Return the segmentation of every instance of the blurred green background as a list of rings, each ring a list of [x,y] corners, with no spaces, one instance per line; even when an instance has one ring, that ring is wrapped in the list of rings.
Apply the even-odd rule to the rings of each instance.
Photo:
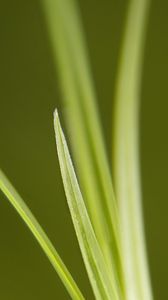
[[[86,299],[94,299],[91,290],[83,264],[67,206],[60,175],[55,145],[53,126],[53,111],[56,106],[61,112],[62,106],[57,73],[53,61],[52,50],[40,1],[36,0],[0,1],[0,97],[0,165],[27,203],[48,234],[77,281],[81,289],[85,291]],[[141,158],[144,210],[149,259],[155,299],[168,299],[167,281],[168,275],[168,215],[168,191],[167,187],[168,169],[168,141],[167,137],[168,125],[168,42],[167,34],[168,30],[168,2],[163,0],[153,0],[150,15],[145,53],[142,89],[141,130]],[[70,299],[58,277],[32,235],[2,194],[0,194],[0,299],[7,300]],[[79,2],[88,45],[99,103],[99,109],[109,157],[111,156],[111,129],[114,85],[119,49],[127,2],[119,0],[91,0],[80,0]]]

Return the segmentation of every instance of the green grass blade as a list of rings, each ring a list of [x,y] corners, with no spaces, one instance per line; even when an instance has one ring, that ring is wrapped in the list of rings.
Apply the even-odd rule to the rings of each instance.
[[[80,20],[80,15],[74,0],[42,0],[53,48],[54,58],[58,66],[58,73],[62,89],[65,117],[70,138],[70,142],[73,149],[74,159],[77,164],[77,171],[89,214],[98,240],[106,260],[108,266],[111,271],[111,276],[118,278],[118,284],[120,289],[122,289],[121,274],[121,268],[119,248],[118,218],[116,205],[109,168],[105,151],[96,104],[96,98],[88,62],[88,56],[83,36],[83,32]],[[82,148],[82,151],[77,150]]]
[[[120,299],[117,292],[117,283],[114,281],[110,281],[108,270],[98,243],[85,206],[72,163],[66,142],[59,120],[57,110],[54,115],[54,125],[56,136],[56,142],[61,172],[68,204],[73,222],[78,240],[81,251],[88,274],[96,299],[101,300],[111,299],[115,300]]]
[[[66,267],[57,252],[45,233],[23,200],[11,184],[7,178],[0,169],[0,188],[9,201],[29,228],[38,242],[53,266],[73,300],[84,300],[84,298],[77,286]]]
[[[132,300],[151,300],[152,296],[146,255],[141,200],[139,172],[139,127],[139,106],[140,90],[141,70],[146,26],[149,4],[149,0],[131,0],[128,12],[127,21],[125,29],[124,41],[122,49],[116,88],[116,108],[114,118],[115,118],[114,129],[114,167],[116,191],[117,199],[119,202],[122,236],[122,253],[125,275],[127,299]]]

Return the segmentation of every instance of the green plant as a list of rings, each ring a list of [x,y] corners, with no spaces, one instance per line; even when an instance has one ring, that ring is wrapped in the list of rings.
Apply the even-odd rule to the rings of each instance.
[[[78,176],[82,190],[82,194],[79,186],[67,145],[59,120],[57,110],[54,114],[54,124],[59,162],[68,204],[81,251],[91,285],[96,299],[105,300],[119,300],[123,299],[132,300],[148,300],[152,299],[146,258],[140,197],[138,155],[138,102],[144,37],[149,1],[145,0],[138,1],[134,0],[130,1],[120,62],[116,88],[116,108],[114,116],[114,166],[115,194],[111,175],[111,171],[107,159],[96,104],[96,99],[88,62],[86,49],[78,10],[74,0],[42,0],[53,48],[54,57],[58,66],[63,98],[67,107],[65,118],[71,137],[70,141],[77,168]],[[46,254],[64,284],[72,299],[77,300],[85,299],[84,297],[47,236],[29,209],[4,174],[0,170],[0,188],[28,226]]]

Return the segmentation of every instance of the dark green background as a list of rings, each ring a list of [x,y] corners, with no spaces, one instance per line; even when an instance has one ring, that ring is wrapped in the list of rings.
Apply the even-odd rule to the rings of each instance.
[[[52,115],[56,106],[61,110],[61,97],[49,39],[40,1],[9,0],[0,2],[0,165],[18,190],[43,226],[77,281],[82,290],[85,291],[86,299],[94,299],[91,290],[83,264],[69,214],[62,186],[55,146]],[[168,233],[168,142],[167,138],[168,120],[168,10],[168,2],[161,0],[153,0],[148,29],[143,77],[142,94],[141,129],[141,152],[142,174],[144,208],[149,258],[155,299],[168,299],[167,279],[168,275]],[[29,231],[2,194],[0,194],[0,299],[7,300],[70,299],[60,280]],[[110,158],[111,136],[111,114],[114,82],[117,64],[117,59],[127,2],[119,0],[80,0],[80,5],[90,53],[92,68],[98,95],[100,114],[103,126],[108,153]]]

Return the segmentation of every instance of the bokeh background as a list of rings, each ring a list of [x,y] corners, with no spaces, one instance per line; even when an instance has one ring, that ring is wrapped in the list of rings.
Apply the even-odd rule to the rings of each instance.
[[[53,60],[52,51],[44,16],[42,12],[41,2],[37,0],[0,1],[0,165],[27,203],[48,234],[77,281],[81,289],[85,291],[86,299],[94,299],[83,264],[67,206],[60,175],[55,145],[53,126],[53,111],[55,107],[62,109],[61,95],[59,90],[58,75]],[[168,125],[168,2],[164,0],[152,0],[145,53],[142,88],[141,125],[141,157],[144,211],[148,252],[155,299],[168,299],[167,279],[168,275],[168,181],[168,141],[167,137]],[[70,299],[58,277],[30,232],[2,194],[0,194],[0,299],[7,300]],[[99,108],[109,159],[111,155],[111,129],[114,85],[121,37],[127,5],[127,1],[115,0],[80,0],[79,2],[89,50],[92,69],[97,92]]]

